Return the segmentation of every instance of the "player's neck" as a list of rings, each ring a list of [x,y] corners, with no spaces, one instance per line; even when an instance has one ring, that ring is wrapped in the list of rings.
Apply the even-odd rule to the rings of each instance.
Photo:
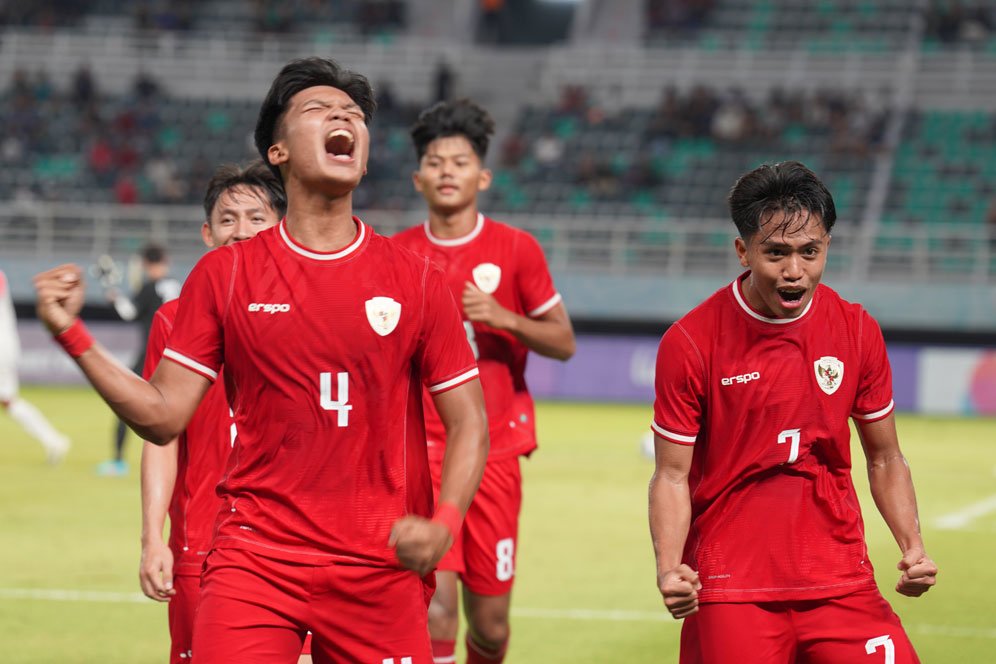
[[[289,197],[286,218],[286,229],[291,238],[303,246],[318,252],[332,252],[347,246],[355,237],[357,229],[353,221],[351,193],[345,196],[332,198],[314,194],[301,197]]]
[[[479,212],[476,205],[471,205],[454,212],[435,211],[430,209],[429,214],[429,227],[432,234],[436,237],[443,239],[452,239],[464,237],[472,232],[477,224]]]

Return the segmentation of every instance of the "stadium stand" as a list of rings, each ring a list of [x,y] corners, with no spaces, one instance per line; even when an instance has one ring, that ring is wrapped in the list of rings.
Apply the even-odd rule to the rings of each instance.
[[[996,282],[996,194],[993,189],[996,160],[996,57],[990,48],[992,8],[969,3],[952,31],[948,4],[899,1],[703,0],[656,2],[585,0],[568,44],[544,49],[474,48],[465,44],[475,17],[453,14],[450,0],[330,3],[211,0],[204,3],[92,1],[53,24],[53,1],[5,17],[0,52],[0,199],[13,203],[0,217],[0,254],[27,250],[20,223],[28,223],[40,233],[29,244],[33,252],[127,250],[149,236],[174,241],[172,228],[196,213],[197,194],[215,162],[254,157],[249,138],[261,92],[283,61],[323,52],[369,74],[380,96],[369,174],[357,194],[357,207],[386,231],[416,222],[420,204],[410,185],[413,156],[406,131],[420,109],[437,97],[440,72],[449,69],[451,94],[470,95],[492,110],[500,129],[490,157],[497,175],[485,208],[528,228],[544,243],[552,261],[563,268],[623,274],[695,274],[730,270],[723,199],[733,177],[762,161],[798,158],[821,172],[834,192],[843,224],[835,243],[856,247],[853,257],[837,251],[834,269],[861,274]],[[646,12],[655,16],[643,45],[626,41],[633,25],[643,25]],[[276,28],[264,26],[259,13],[277,12]]]

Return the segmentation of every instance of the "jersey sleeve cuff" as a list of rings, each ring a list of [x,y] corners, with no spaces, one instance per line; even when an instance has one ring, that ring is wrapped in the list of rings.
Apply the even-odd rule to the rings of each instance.
[[[697,433],[694,435],[682,434],[671,431],[662,427],[655,422],[651,422],[651,428],[656,434],[670,442],[683,445],[694,445],[697,438]]]
[[[428,386],[428,391],[432,394],[438,394],[447,391],[478,377],[479,373],[478,367],[474,367],[461,373],[454,377],[444,381]]]
[[[531,319],[542,315],[549,311],[562,301],[562,297],[559,292],[548,300],[537,307],[527,312],[527,314]]]
[[[207,378],[213,382],[218,378],[218,372],[188,357],[167,347],[163,352],[163,357],[167,358],[180,365],[194,372]]]
[[[894,409],[894,400],[890,400],[887,406],[879,410],[869,413],[861,413],[853,412],[852,417],[856,420],[866,423],[876,422],[888,416]]]

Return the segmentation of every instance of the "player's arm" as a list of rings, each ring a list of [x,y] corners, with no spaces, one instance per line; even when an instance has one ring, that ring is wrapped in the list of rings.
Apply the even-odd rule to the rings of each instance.
[[[856,421],[866,458],[871,492],[876,505],[890,529],[902,552],[902,558],[897,567],[903,573],[896,587],[897,592],[910,596],[920,596],[935,584],[938,570],[935,564],[926,554],[920,531],[916,497],[909,467],[900,449],[894,414],[890,413],[885,418],[872,422]]]
[[[673,443],[655,435],[655,471],[649,484],[649,517],[651,534],[657,565],[657,583],[667,608],[675,619],[683,618],[696,612],[698,607],[698,591],[701,587],[697,573],[681,562],[684,547],[691,521],[691,502],[688,479],[694,450],[692,446]]]
[[[141,555],[139,574],[140,585],[145,595],[157,601],[168,601],[175,591],[172,587],[174,561],[172,552],[163,539],[163,532],[176,481],[177,473],[179,440],[173,439],[163,447],[144,441],[141,462],[141,489],[142,511]],[[172,329],[172,321],[160,311],[152,317],[142,375],[147,378],[152,375],[160,362]]]
[[[512,334],[532,351],[544,356],[565,361],[574,355],[576,347],[574,332],[566,309],[563,303],[558,303],[548,311],[536,317],[523,316],[505,308],[491,295],[481,290],[473,283],[466,281],[462,297],[463,311],[469,320],[483,323],[493,328],[506,331]]]
[[[415,516],[408,516],[398,521],[392,530],[390,544],[396,548],[397,555],[403,566],[424,575],[431,571],[450,547],[478,487],[484,470],[489,448],[488,427],[483,395],[479,380],[475,378],[452,389],[433,395],[433,401],[446,430],[446,441],[440,490],[435,517],[430,520]]]
[[[174,438],[165,445],[159,446],[146,441],[143,445],[141,468],[142,529],[141,540],[142,549],[139,575],[141,588],[145,595],[157,601],[168,601],[175,592],[172,586],[174,557],[163,537],[164,527],[176,480],[178,459],[178,439]]]
[[[34,279],[37,296],[37,312],[43,323],[72,356],[92,385],[114,412],[142,438],[157,444],[165,444],[183,430],[211,383],[208,379],[173,362],[162,362],[148,383],[117,361],[101,344],[90,341],[78,317],[84,298],[84,288],[81,269],[73,265],[63,265],[37,275]]]

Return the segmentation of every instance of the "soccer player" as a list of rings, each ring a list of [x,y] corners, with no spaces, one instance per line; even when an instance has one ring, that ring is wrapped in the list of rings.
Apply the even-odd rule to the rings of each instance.
[[[35,406],[20,396],[17,364],[20,353],[20,343],[17,329],[15,312],[8,282],[4,273],[0,270],[0,404],[19,425],[42,445],[49,463],[56,464],[62,460],[71,445],[69,438],[56,430]]]
[[[661,341],[656,370],[655,434],[656,470],[650,484],[650,526],[656,555],[658,587],[672,616],[685,619],[681,640],[681,663],[788,664],[792,662],[918,662],[917,656],[897,616],[877,588],[863,533],[863,523],[851,476],[849,417],[855,421],[866,457],[872,496],[901,549],[899,594],[918,597],[934,585],[938,569],[924,551],[910,471],[899,447],[894,417],[891,372],[880,327],[860,305],[847,302],[821,282],[836,213],[831,194],[813,172],[797,161],[762,166],[740,177],[729,195],[729,209],[739,233],[734,246],[745,272],[670,327]]]
[[[367,79],[322,58],[289,62],[278,74],[261,107],[255,133],[256,148],[284,183],[288,205],[286,219],[252,239],[210,251],[188,276],[164,358],[148,382],[128,372],[91,339],[76,316],[82,295],[79,269],[63,265],[36,276],[39,315],[108,403],[145,439],[163,444],[181,432],[223,363],[227,397],[238,432],[219,491],[223,501],[205,568],[195,622],[193,650],[197,662],[295,662],[307,630],[313,631],[313,660],[424,664],[432,660],[426,618],[434,566],[453,541],[482,474],[488,448],[486,415],[476,366],[457,309],[439,270],[352,216],[352,194],[365,171],[370,143],[367,125],[375,106]],[[434,515],[421,400],[421,384],[428,385],[447,431],[442,488]]]
[[[142,269],[145,278],[139,291],[132,300],[115,289],[108,290],[107,294],[119,316],[126,321],[138,321],[140,329],[140,347],[136,355],[132,369],[136,374],[141,374],[145,362],[146,346],[155,313],[161,305],[178,297],[180,290],[180,285],[178,281],[169,277],[169,262],[165,250],[158,245],[149,244],[141,252]],[[102,476],[122,476],[128,473],[128,465],[124,458],[124,449],[127,433],[126,424],[120,420],[116,423],[113,454],[111,459],[97,464],[96,473]]]
[[[170,663],[179,664],[191,658],[194,612],[199,598],[201,569],[211,543],[211,534],[222,502],[214,490],[225,470],[235,433],[222,379],[212,384],[183,433],[162,447],[145,441],[141,461],[142,507],[142,554],[139,574],[141,589],[151,599],[170,602],[168,609],[171,640]],[[285,212],[286,200],[280,180],[260,160],[245,168],[229,165],[220,167],[209,182],[204,199],[205,220],[201,228],[202,239],[210,249],[253,238],[260,231],[277,224]],[[160,362],[175,321],[179,300],[174,299],[162,305],[156,313],[150,331],[143,375],[148,380]],[[171,521],[168,547],[162,538],[167,512]]]
[[[572,357],[576,343],[569,317],[549,273],[541,247],[530,234],[485,217],[478,209],[478,193],[487,189],[493,176],[484,163],[494,124],[488,113],[473,102],[463,100],[436,104],[423,112],[411,131],[419,166],[412,179],[428,205],[428,220],[395,236],[396,240],[430,259],[445,271],[449,288],[462,305],[467,336],[477,358],[489,419],[491,448],[482,484],[470,508],[460,537],[440,563],[429,619],[435,663],[453,662],[458,623],[457,576],[462,583],[464,607],[468,622],[467,640],[468,662],[501,662],[508,645],[510,593],[513,585],[521,495],[520,457],[536,449],[533,404],[523,377],[529,350],[562,360]],[[438,494],[445,444],[443,425],[427,392],[425,400],[429,455]]]

